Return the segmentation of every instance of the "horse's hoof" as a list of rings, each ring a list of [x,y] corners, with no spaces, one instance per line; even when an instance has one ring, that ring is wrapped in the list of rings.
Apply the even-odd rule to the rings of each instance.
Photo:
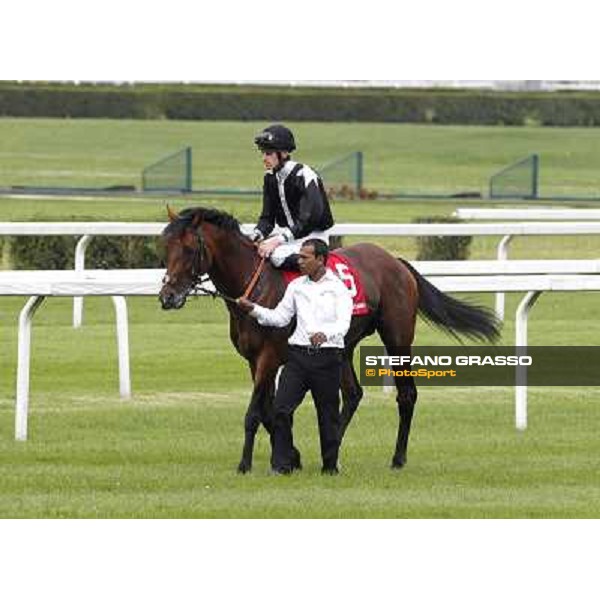
[[[394,470],[400,470],[404,468],[406,464],[406,459],[404,458],[397,458],[395,457],[392,462],[391,467]]]
[[[241,462],[239,465],[237,470],[238,474],[240,474],[244,475],[250,473],[252,469],[252,466],[245,463],[246,462]]]
[[[295,449],[294,448],[292,463],[292,469],[300,471],[304,468],[303,467],[301,459],[301,455],[299,451]]]
[[[277,477],[285,477],[289,476],[293,473],[293,469],[291,468],[288,468],[284,469],[271,469],[269,473],[270,476]]]

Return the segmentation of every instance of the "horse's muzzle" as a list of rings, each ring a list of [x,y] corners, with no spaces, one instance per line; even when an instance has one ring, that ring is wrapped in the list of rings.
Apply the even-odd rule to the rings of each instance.
[[[187,293],[175,293],[174,291],[163,288],[159,295],[159,300],[164,311],[165,310],[178,310],[182,309],[185,305],[187,300]]]

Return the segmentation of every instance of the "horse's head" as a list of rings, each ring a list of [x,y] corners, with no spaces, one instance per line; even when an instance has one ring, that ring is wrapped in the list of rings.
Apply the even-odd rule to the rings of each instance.
[[[163,282],[163,286],[159,295],[159,299],[164,310],[179,309],[183,308],[189,295],[209,267],[209,260],[199,229],[201,219],[200,215],[194,215],[189,218],[182,218],[168,207],[168,212],[170,223],[164,230],[162,235],[165,253],[166,272]]]
[[[258,259],[258,255],[254,244],[248,240],[241,230],[239,222],[230,214],[216,209],[199,207],[184,210],[178,215],[168,208],[170,222],[163,232],[163,243],[166,254],[165,261],[167,270],[160,295],[161,304],[165,310],[183,308],[188,296],[202,280],[204,276],[210,274],[210,280],[224,299],[228,296],[238,297],[246,287]]]

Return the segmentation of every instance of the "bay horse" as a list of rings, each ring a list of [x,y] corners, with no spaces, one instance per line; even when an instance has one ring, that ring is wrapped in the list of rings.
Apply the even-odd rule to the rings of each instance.
[[[231,215],[215,209],[193,208],[177,214],[168,209],[170,222],[163,231],[163,239],[166,249],[166,274],[159,298],[164,310],[183,308],[189,295],[195,291],[204,278],[209,277],[221,297],[225,299],[230,319],[230,338],[237,351],[249,364],[254,387],[245,419],[245,440],[238,472],[247,474],[252,468],[255,437],[261,423],[270,435],[273,427],[272,404],[278,370],[287,360],[287,344],[293,325],[285,329],[264,328],[240,310],[234,300],[242,296],[261,262],[256,247],[241,231],[239,222]],[[346,337],[342,373],[342,413],[340,438],[344,435],[364,395],[353,365],[354,349],[362,339],[377,332],[390,355],[409,354],[414,338],[417,314],[459,339],[463,337],[494,342],[499,335],[498,323],[491,310],[463,302],[445,295],[424,278],[406,261],[394,257],[377,245],[362,243],[336,251],[351,261],[361,278],[366,292],[370,315],[353,317],[350,329]],[[399,424],[392,467],[399,469],[406,464],[409,436],[418,392],[411,377],[395,377]],[[284,295],[286,284],[282,273],[267,262],[249,299],[263,306],[274,308]],[[295,450],[297,468],[301,467],[300,453]]]

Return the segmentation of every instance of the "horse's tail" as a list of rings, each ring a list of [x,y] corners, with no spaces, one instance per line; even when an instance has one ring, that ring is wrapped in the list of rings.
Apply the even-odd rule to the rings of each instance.
[[[428,281],[410,264],[403,259],[399,259],[409,270],[416,280],[419,294],[419,313],[430,323],[444,330],[460,341],[460,334],[473,340],[496,342],[500,336],[500,323],[493,311],[487,308],[460,301],[445,294]]]

